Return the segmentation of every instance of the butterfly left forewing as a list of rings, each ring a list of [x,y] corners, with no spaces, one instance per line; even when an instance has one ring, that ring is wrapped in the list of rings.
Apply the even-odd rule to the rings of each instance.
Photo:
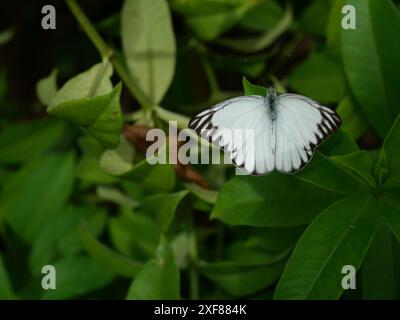
[[[264,174],[268,173],[274,169],[274,158],[271,146],[271,128],[270,121],[267,110],[264,104],[264,97],[258,96],[244,96],[227,100],[204,111],[192,118],[189,124],[189,128],[195,130],[197,134],[213,143],[225,151],[234,164],[251,174]]]

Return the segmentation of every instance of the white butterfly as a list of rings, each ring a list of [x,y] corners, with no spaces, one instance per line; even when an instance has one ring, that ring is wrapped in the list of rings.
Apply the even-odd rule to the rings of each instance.
[[[284,173],[293,173],[304,167],[312,158],[315,148],[328,138],[341,124],[339,116],[332,110],[307,97],[296,94],[283,94],[278,96],[273,88],[269,88],[265,97],[257,95],[236,97],[222,102],[200,113],[192,118],[188,126],[199,135],[226,151],[233,164],[250,174],[259,175],[268,174],[275,169]],[[245,138],[234,138],[236,130],[252,130],[254,139]]]

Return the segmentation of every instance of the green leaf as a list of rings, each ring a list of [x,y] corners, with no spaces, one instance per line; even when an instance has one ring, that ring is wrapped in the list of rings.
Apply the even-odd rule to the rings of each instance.
[[[171,8],[176,12],[186,16],[192,16],[212,14],[218,13],[222,13],[235,8],[235,7],[243,2],[242,0],[171,0],[170,3]]]
[[[288,85],[301,94],[312,98],[322,103],[330,103],[339,101],[344,97],[345,91],[345,77],[340,62],[329,54],[324,52],[322,53],[314,54],[292,72],[288,80]]]
[[[264,263],[261,261],[257,263],[252,263],[229,261],[202,264],[199,270],[203,275],[230,294],[236,297],[246,296],[257,292],[272,284],[278,280],[286,262],[285,260],[274,263]]]
[[[76,231],[80,220],[87,217],[90,222],[97,217],[105,218],[105,211],[99,208],[87,206],[82,206],[78,207],[68,206],[58,214],[48,219],[43,225],[39,234],[32,243],[31,251],[30,252],[28,262],[31,273],[35,275],[40,274],[42,266],[53,262],[55,257],[62,254],[63,256],[75,254],[81,249],[80,243]]]
[[[400,42],[396,40],[400,30],[400,17],[398,11],[390,0],[348,0],[347,4],[355,6],[357,16],[356,30],[342,30],[342,52],[345,69],[350,86],[353,93],[368,117],[370,123],[375,129],[381,138],[385,137],[400,109],[400,88],[397,75],[400,74],[400,67],[397,54],[400,50]]]
[[[234,38],[232,39],[228,38],[219,40],[218,43],[236,51],[241,52],[248,53],[252,53],[257,52],[263,50],[269,46],[286,31],[287,31],[292,23],[292,10],[290,6],[288,6],[284,14],[278,22],[274,27],[258,36],[249,37],[243,38]]]
[[[277,24],[278,24],[281,18],[285,13],[281,6],[274,1],[270,0],[263,0],[258,4],[247,12],[246,13],[239,23],[242,26],[248,29],[262,32],[273,28]]]
[[[386,195],[385,193],[382,202],[382,213],[385,219],[393,233],[399,242],[400,242],[400,205],[394,201],[389,197],[387,197],[387,193]]]
[[[360,178],[349,170],[338,164],[338,163],[321,153],[316,153],[313,158],[310,164],[294,176],[298,179],[312,184],[318,187],[338,193],[342,195],[349,195],[369,193],[368,185]]]
[[[58,214],[64,206],[71,193],[73,185],[73,170],[74,156],[71,154],[49,155],[43,158],[37,159],[29,163],[9,178],[4,185],[0,198],[0,221],[5,218],[9,223],[12,229],[25,241],[30,242],[38,236],[44,223],[53,216]]]
[[[336,52],[340,51],[341,47],[341,33],[342,27],[341,23],[343,18],[342,9],[345,4],[345,0],[333,0],[329,16],[329,19],[326,27],[326,31],[327,45],[329,49]]]
[[[399,264],[399,245],[395,240],[391,231],[386,224],[382,224],[377,230],[375,236],[365,257],[362,267],[362,284],[361,286],[364,299],[396,299],[396,300],[400,298],[400,284],[398,276]]]
[[[400,170],[400,153],[399,149],[400,141],[400,116],[398,116],[387,136],[383,143],[382,152],[384,152],[384,156],[387,164],[381,162],[384,160],[382,159],[383,155],[381,155],[381,158],[378,164],[385,168],[389,170],[389,176],[393,176],[399,174]]]
[[[16,164],[30,161],[35,157],[47,151],[57,143],[61,138],[64,132],[65,127],[64,123],[57,121],[50,121],[46,119],[44,120],[36,120],[20,124],[15,124],[7,126],[0,136],[0,163],[11,164]]]
[[[113,71],[109,61],[104,61],[93,66],[88,70],[72,78],[66,82],[58,92],[46,110],[51,113],[51,110],[60,104],[74,100],[78,100],[108,94],[112,89],[112,84],[110,80]]]
[[[113,243],[114,247],[122,253],[135,259],[142,260],[146,260],[149,258],[154,256],[159,240],[159,232],[155,220],[151,218],[148,214],[132,212],[132,210],[126,209],[122,209],[120,215],[111,219],[109,226],[109,231],[112,243]]]
[[[79,227],[79,235],[81,239],[83,245],[90,255],[95,259],[102,265],[108,269],[116,274],[129,278],[134,277],[138,273],[142,266],[140,262],[135,261],[123,256],[112,250],[100,242],[93,236],[86,223],[83,221]]]
[[[379,202],[366,197],[349,197],[336,202],[321,213],[307,229],[298,242],[278,284],[274,297],[276,299],[338,299],[344,290],[341,284],[343,276],[341,272],[343,266],[351,265],[358,269],[373,237],[377,224],[377,216],[379,208]]]
[[[115,182],[116,178],[112,176],[100,167],[100,158],[104,150],[102,146],[96,139],[89,136],[85,136],[78,139],[78,143],[83,155],[80,159],[75,169],[75,175],[89,185],[98,183],[99,184],[109,184]]]
[[[295,174],[295,177],[315,185],[322,188],[343,194],[347,194],[351,195],[355,193],[362,193],[369,192],[368,186],[359,178],[348,170],[340,166],[332,160],[328,156],[343,155],[358,151],[359,149],[353,140],[345,133],[339,129],[319,147],[311,162],[303,169],[299,172]],[[322,171],[324,174],[320,175]]]
[[[311,221],[314,217],[331,203],[340,198],[338,194],[321,189],[290,176],[276,173],[273,173],[267,176],[256,177],[248,176],[238,176],[225,183],[221,190],[216,204],[210,217],[219,219],[231,225],[243,225],[277,227],[288,227],[306,224]]]
[[[342,121],[341,129],[349,135],[355,140],[356,140],[366,131],[368,127],[367,122],[364,118],[360,111],[356,109],[355,102],[349,97],[344,97],[340,102],[338,107],[336,111],[339,115]]]
[[[244,77],[242,79],[242,83],[245,95],[257,95],[264,96],[267,94],[267,90],[265,87],[261,86],[255,85],[251,83]]]
[[[38,81],[38,82],[36,86],[36,92],[40,102],[44,105],[46,106],[50,105],[52,101],[55,97],[57,94],[57,77],[58,71],[57,69],[53,69],[50,74],[46,77]]]
[[[164,300],[175,299],[179,299],[179,274],[172,249],[165,239],[162,239],[157,251],[156,258],[149,261],[137,275],[132,284],[127,295],[127,299],[132,300],[149,300],[160,299]]]
[[[107,172],[125,179],[132,180],[138,182],[146,189],[153,192],[169,192],[174,188],[176,179],[175,171],[169,163],[163,164],[157,163],[153,165],[148,162],[152,159],[145,159],[134,165],[133,163],[134,155],[133,149],[126,140],[122,139],[119,147],[115,150],[107,150],[103,155],[100,161],[100,166]],[[162,147],[159,153],[165,153],[166,151],[165,147]]]
[[[247,11],[253,7],[256,3],[256,1],[241,1],[239,2],[234,0],[232,3],[235,1],[235,6],[229,10],[219,11],[215,11],[208,14],[195,15],[191,16],[186,16],[186,20],[189,25],[198,36],[202,39],[207,41],[212,40],[216,38],[221,34],[231,28],[240,21]],[[192,0],[198,3],[201,1],[196,0]]]
[[[13,300],[17,299],[17,297],[13,289],[8,272],[5,265],[4,260],[0,252],[0,300]]]
[[[348,153],[355,152],[359,150],[359,148],[354,140],[347,134],[343,130],[339,129],[326,140],[323,144],[318,147],[318,150],[325,155],[329,156],[340,155],[344,155]]]
[[[76,298],[90,292],[104,287],[110,283],[113,279],[114,275],[105,269],[89,257],[83,256],[72,256],[70,257],[63,258],[53,264],[56,270],[56,290],[42,290],[43,293],[41,297],[43,299],[61,299]]]
[[[273,253],[281,252],[287,249],[293,245],[304,231],[305,227],[300,225],[299,227],[287,228],[250,228],[248,237],[237,242],[243,247],[250,248],[256,248],[264,250],[262,251],[275,252]],[[230,248],[230,250],[235,252],[242,251],[247,251],[245,250],[236,250],[236,246],[234,249]]]
[[[349,154],[340,156],[334,156],[330,158],[339,163],[350,170],[355,173],[360,177],[364,179],[372,188],[375,187],[376,183],[375,179],[373,175],[373,171],[375,163],[374,159],[371,153],[365,150],[361,150],[354,153]]]
[[[311,4],[306,7],[299,19],[299,25],[302,30],[309,34],[324,37],[326,28],[332,1],[324,0],[314,0]]]
[[[157,217],[159,229],[161,233],[166,233],[173,220],[174,216],[179,204],[188,193],[188,191],[184,191],[176,192],[177,193],[156,194],[145,198],[142,202],[142,207],[144,211],[154,214]]]
[[[55,116],[72,121],[85,129],[91,134],[106,148],[114,148],[119,144],[123,123],[120,102],[121,84],[119,84],[107,94],[94,97],[78,99],[64,102],[48,108],[48,113]]]
[[[99,207],[83,206],[79,206],[75,214],[81,212],[82,212],[82,216],[80,222],[83,218],[86,221],[94,237],[99,237],[103,232],[107,222],[108,216],[107,211]],[[82,242],[79,236],[78,230],[79,224],[78,225],[74,225],[72,229],[68,230],[66,234],[57,241],[57,250],[61,256],[65,256],[74,255],[83,250]]]
[[[154,105],[156,105],[161,101],[169,87],[173,78],[174,74],[176,59],[176,47],[174,34],[168,5],[166,0],[125,0],[122,11],[121,30],[122,44],[125,57],[128,68],[132,77],[138,84]]]

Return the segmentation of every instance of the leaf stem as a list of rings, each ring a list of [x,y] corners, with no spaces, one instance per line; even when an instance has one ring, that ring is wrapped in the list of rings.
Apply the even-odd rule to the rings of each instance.
[[[72,13],[75,18],[86,34],[98,51],[102,57],[103,60],[109,58],[112,64],[119,76],[125,84],[130,92],[136,99],[144,110],[149,111],[152,109],[152,103],[143,92],[132,79],[123,64],[119,61],[113,53],[112,55],[113,50],[107,45],[83,11],[79,5],[76,0],[65,0]]]

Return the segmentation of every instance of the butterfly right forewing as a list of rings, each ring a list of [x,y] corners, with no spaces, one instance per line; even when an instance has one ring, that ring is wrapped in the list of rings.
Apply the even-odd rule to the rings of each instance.
[[[277,143],[276,148],[276,166],[277,170],[287,173],[295,172],[302,168],[311,160],[315,148],[324,141],[339,127],[341,122],[339,116],[332,110],[309,98],[296,94],[284,94],[279,96],[277,112],[276,127],[276,139]]]

